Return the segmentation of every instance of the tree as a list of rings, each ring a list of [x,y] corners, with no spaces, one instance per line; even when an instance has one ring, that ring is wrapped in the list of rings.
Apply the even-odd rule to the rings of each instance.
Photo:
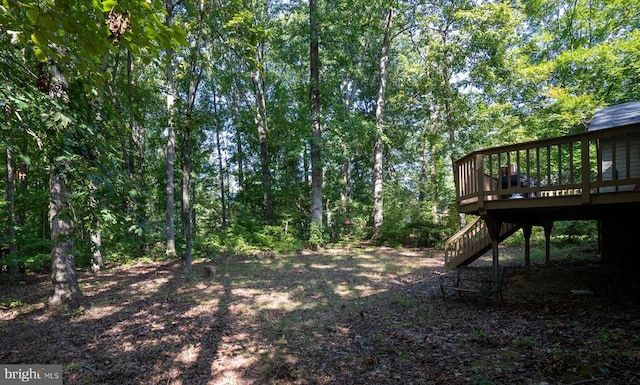
[[[389,49],[391,44],[392,34],[392,30],[393,12],[392,8],[387,8],[384,13],[384,35],[381,50],[379,73],[379,77],[380,81],[377,95],[376,110],[376,130],[374,142],[374,170],[373,175],[374,179],[373,183],[374,187],[374,220],[373,239],[376,239],[380,234],[383,224],[383,151],[384,129],[384,118],[385,96],[388,72],[387,64],[389,59]]]
[[[174,57],[175,51],[173,47],[168,47],[166,54],[166,78],[167,94],[166,98],[167,102],[167,134],[166,157],[166,252],[168,256],[176,256],[175,233],[174,204],[174,182],[176,141],[175,126],[175,104],[176,100],[174,78]],[[169,29],[173,27],[173,14],[177,3],[170,0],[166,0],[166,25]]]
[[[48,204],[54,201],[56,244],[82,268],[95,262],[135,258],[163,242],[170,255],[183,250],[187,268],[194,245],[208,244],[223,248],[228,237],[240,237],[253,247],[272,247],[295,240],[315,247],[345,235],[403,242],[415,238],[401,232],[427,228],[429,218],[437,218],[453,204],[452,161],[477,148],[581,131],[595,107],[638,99],[639,5],[636,0],[486,2],[436,0],[429,2],[344,0],[307,2],[252,0],[211,1],[81,0],[4,1],[0,7],[0,99],[3,161],[0,188],[4,188],[6,204],[0,206],[3,228],[2,244],[21,259],[53,253]],[[62,81],[49,93],[51,84],[56,77]],[[51,63],[60,75],[51,76]],[[183,211],[174,217],[178,203]]]
[[[265,66],[264,43],[258,43],[256,49],[256,64],[253,70],[251,79],[254,90],[255,106],[255,121],[257,128],[259,143],[263,196],[263,202],[265,219],[269,222],[273,221],[273,206],[271,188],[271,183],[270,162],[268,148],[268,134],[269,130],[268,125],[265,92],[264,67]]]
[[[310,242],[314,248],[320,246],[322,237],[323,212],[322,199],[323,181],[322,158],[321,148],[322,144],[321,108],[320,95],[320,85],[319,70],[320,66],[319,53],[318,20],[318,9],[317,0],[309,0],[310,51],[310,99],[311,121],[311,160],[312,176],[311,180],[312,188],[311,220],[312,226],[312,232]]]
[[[6,158],[6,186],[5,197],[8,211],[7,224],[7,235],[9,246],[9,254],[15,255],[17,253],[16,232],[16,213],[15,190],[14,173],[13,158],[10,139],[9,138],[5,152]],[[5,117],[8,122],[11,118],[11,111],[10,106],[6,105],[5,108]]]
[[[99,85],[112,80],[112,73],[103,70],[103,59],[120,43],[131,49],[152,48],[158,46],[152,37],[170,45],[174,44],[177,29],[163,29],[154,9],[145,1],[131,1],[129,9],[116,8],[117,3],[110,1],[88,3],[80,1],[60,2],[36,2],[5,3],[0,8],[0,29],[11,32],[10,44],[21,49],[12,51],[6,49],[14,76],[8,86],[3,86],[3,95],[14,94],[9,100],[16,113],[31,109],[41,118],[32,129],[26,128],[46,154],[50,172],[49,183],[49,216],[51,243],[53,294],[48,302],[55,307],[75,307],[81,302],[81,293],[77,283],[74,236],[78,230],[71,214],[71,184],[77,171],[78,161],[91,150],[86,148],[92,138],[83,137],[90,134],[91,123],[87,121],[86,108],[81,114],[75,111],[78,99],[98,93]],[[146,32],[128,36],[132,25]],[[36,72],[28,71],[35,66]],[[85,24],[76,21],[85,20]]]
[[[196,99],[202,80],[204,72],[201,53],[202,47],[202,38],[204,34],[205,26],[205,22],[204,18],[206,11],[204,0],[202,0],[194,13],[196,14],[196,24],[193,30],[194,37],[189,54],[189,69],[187,75],[187,84],[185,122],[182,132],[183,141],[182,146],[182,219],[184,231],[185,243],[185,254],[184,258],[186,270],[191,272],[192,262],[193,218],[191,200],[192,187],[191,179],[192,167],[191,163],[193,142],[192,134],[196,127],[195,111]]]

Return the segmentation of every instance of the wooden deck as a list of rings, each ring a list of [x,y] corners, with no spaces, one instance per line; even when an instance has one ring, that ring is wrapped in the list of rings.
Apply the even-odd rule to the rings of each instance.
[[[549,238],[554,221],[587,219],[600,220],[600,243],[608,255],[623,255],[640,260],[630,240],[635,238],[640,217],[640,124],[592,131],[574,135],[488,149],[471,153],[455,163],[455,177],[458,212],[477,215],[477,219],[445,242],[445,267],[452,268],[469,264],[489,249],[493,249],[494,269],[498,270],[498,243],[521,228],[525,237],[525,262],[528,274],[531,227],[537,225],[545,228],[547,264],[549,260]]]
[[[455,179],[458,211],[504,222],[521,224],[560,220],[610,218],[617,215],[640,215],[640,128],[636,126],[627,126],[513,145],[492,148],[474,152],[458,160],[455,164]]]

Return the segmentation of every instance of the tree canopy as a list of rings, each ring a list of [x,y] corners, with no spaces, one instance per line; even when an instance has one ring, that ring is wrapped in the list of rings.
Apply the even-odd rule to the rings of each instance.
[[[200,257],[244,249],[268,248],[286,251],[324,243],[372,239],[379,243],[439,246],[459,225],[454,208],[452,162],[464,154],[483,147],[581,132],[598,107],[640,99],[640,0],[572,0],[472,1],[354,0],[320,1],[240,0],[209,1],[151,0],[0,0],[0,100],[5,200],[0,212],[6,229],[0,239],[15,263],[28,263],[31,269],[51,269],[52,218],[60,218],[71,227],[63,236],[73,240],[72,252],[79,266],[101,266],[147,255],[150,251],[163,254],[173,227],[173,207],[182,209],[175,221],[177,255]],[[60,177],[66,192],[52,215],[53,177]]]

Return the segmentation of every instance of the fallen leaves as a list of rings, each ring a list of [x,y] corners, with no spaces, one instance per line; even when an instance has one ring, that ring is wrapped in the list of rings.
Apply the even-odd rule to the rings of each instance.
[[[92,306],[72,317],[50,313],[36,305],[45,287],[36,281],[23,287],[0,287],[1,296],[24,302],[24,307],[0,310],[0,361],[5,363],[64,362],[66,384],[312,384],[569,384],[590,383],[623,384],[638,383],[640,355],[640,307],[638,282],[631,272],[589,261],[564,265],[559,262],[550,269],[534,266],[530,281],[526,281],[520,265],[509,266],[504,305],[484,304],[473,293],[441,299],[438,279],[443,273],[441,256],[391,249],[372,249],[268,258],[259,255],[226,259],[217,266],[215,279],[185,275],[178,264],[142,264],[94,275],[82,275],[84,291]],[[574,295],[571,290],[589,290],[589,295]]]

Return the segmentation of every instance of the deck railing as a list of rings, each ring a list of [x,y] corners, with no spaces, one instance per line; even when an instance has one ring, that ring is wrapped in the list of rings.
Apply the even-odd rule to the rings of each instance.
[[[458,207],[461,212],[465,212],[465,206],[473,206],[475,211],[481,211],[485,203],[491,201],[518,198],[540,198],[564,196],[581,196],[584,204],[590,201],[592,194],[637,190],[640,185],[640,128],[633,126],[593,131],[572,135],[549,139],[492,148],[474,152],[455,162],[455,178]]]
[[[469,263],[487,251],[491,248],[491,239],[485,223],[480,217],[478,217],[459,231],[445,242],[445,267],[448,269]],[[513,233],[521,226],[509,223],[503,223],[500,232],[500,241]]]

